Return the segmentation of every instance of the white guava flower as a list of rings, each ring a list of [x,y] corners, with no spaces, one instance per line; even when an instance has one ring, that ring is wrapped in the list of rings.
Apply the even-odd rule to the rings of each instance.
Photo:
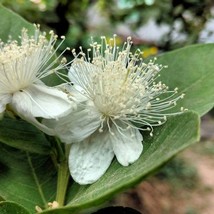
[[[56,119],[64,115],[70,111],[72,105],[70,100],[68,99],[67,94],[56,88],[46,86],[42,81],[42,79],[62,68],[65,67],[65,63],[63,63],[56,65],[59,58],[52,59],[55,57],[55,51],[53,47],[56,42],[57,37],[50,31],[50,40],[47,42],[45,33],[41,34],[37,27],[35,30],[35,35],[31,37],[27,35],[27,30],[23,29],[20,39],[20,43],[15,40],[10,40],[6,43],[0,42],[0,114],[4,112],[7,106],[15,112],[21,117],[49,134],[53,134],[52,131],[37,121],[35,117],[40,117],[50,119]]]
[[[143,138],[139,130],[149,130],[152,137],[153,126],[158,126],[162,124],[166,121],[166,111],[176,105],[176,101],[184,96],[175,96],[177,89],[169,91],[167,86],[161,82],[155,82],[159,72],[163,67],[151,60],[147,65],[140,57],[140,52],[131,53],[130,49],[132,42],[129,37],[122,50],[117,47],[115,38],[108,43],[103,36],[101,44],[95,43],[92,44],[87,56],[81,51],[78,55],[73,51],[75,58],[69,72],[69,77],[74,86],[77,97],[85,97],[80,99],[78,108],[68,116],[62,118],[57,121],[45,121],[45,124],[53,128],[62,141],[66,143],[72,143],[69,158],[69,164],[70,172],[74,180],[80,184],[89,184],[98,180],[107,170],[114,156],[115,156],[121,165],[126,166],[136,161],[140,156],[143,150],[142,142]],[[92,51],[93,58],[88,57]]]

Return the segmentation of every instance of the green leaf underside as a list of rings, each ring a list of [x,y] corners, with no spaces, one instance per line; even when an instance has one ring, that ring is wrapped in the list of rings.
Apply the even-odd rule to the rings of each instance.
[[[26,208],[33,213],[35,212],[35,206],[37,205],[43,208],[48,205],[47,204],[55,199],[56,185],[56,171],[53,165],[52,161],[48,156],[31,154],[30,153],[18,150],[1,143],[0,148],[1,157],[0,155],[0,195],[6,200],[13,201],[20,204]]]
[[[0,202],[0,214],[30,214],[25,208],[13,202],[6,201],[8,202]]]
[[[48,154],[51,152],[51,148],[49,143],[45,137],[45,135],[33,126],[26,122],[21,120],[17,120],[5,117],[4,119],[0,121],[0,142],[4,143],[13,147],[27,151],[35,153],[44,154]]]
[[[1,28],[0,35],[0,39],[5,42],[7,41],[9,36],[12,36],[13,39],[18,39],[21,33],[21,30],[24,28],[28,29],[29,34],[30,33],[33,33],[35,28],[34,27],[34,26],[15,13],[8,9],[4,7],[0,4],[0,12],[1,16],[0,23],[0,30]]]
[[[171,89],[178,87],[178,92],[182,94],[183,93],[185,94],[185,98],[179,101],[177,105],[176,109],[179,110],[181,106],[197,112],[201,115],[203,115],[214,107],[214,89],[213,85],[214,81],[214,62],[213,58],[214,54],[214,44],[200,44],[190,46],[166,53],[158,57],[157,63],[169,66],[167,68],[162,70],[161,73],[160,80],[167,85]],[[175,109],[171,110],[175,112]]]
[[[197,114],[192,112],[186,112],[184,114],[170,117],[167,123],[155,129],[153,138],[145,133],[144,140],[144,151],[140,158],[133,164],[128,167],[121,167],[115,159],[111,166],[103,176],[95,183],[91,185],[81,186],[75,183],[69,187],[67,198],[67,206],[63,208],[44,212],[42,213],[59,214],[69,214],[82,209],[102,203],[114,194],[138,183],[166,162],[176,154],[185,148],[194,143],[199,139],[199,119]]]

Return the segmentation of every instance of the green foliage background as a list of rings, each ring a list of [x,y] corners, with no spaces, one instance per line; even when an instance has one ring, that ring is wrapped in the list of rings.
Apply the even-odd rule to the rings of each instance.
[[[179,87],[179,93],[186,93],[186,98],[176,106],[179,110],[182,106],[191,110],[180,115],[169,117],[167,123],[162,126],[155,128],[154,135],[151,139],[147,133],[143,133],[144,137],[144,152],[138,161],[129,167],[121,167],[115,159],[107,172],[99,181],[94,184],[85,186],[81,186],[75,183],[71,179],[68,188],[66,198],[66,206],[55,210],[47,210],[42,213],[59,214],[63,214],[78,213],[87,208],[100,204],[116,193],[128,188],[136,184],[144,179],[155,171],[180,151],[191,145],[199,140],[199,117],[209,111],[214,105],[214,90],[213,86],[214,72],[214,63],[213,59],[214,49],[214,44],[209,44],[205,45],[195,45],[169,52],[158,57],[158,62],[169,66],[169,68],[162,72],[161,80],[172,88]],[[21,214],[35,213],[36,204],[42,208],[47,208],[47,202],[54,200],[56,188],[56,169],[53,160],[55,153],[54,147],[51,146],[50,141],[45,135],[25,122],[18,119],[3,118],[0,122],[0,194],[1,198],[0,209],[0,214],[8,213]],[[81,4],[77,4],[77,1],[52,1],[50,5],[45,1],[40,1],[47,5],[46,16],[31,2],[24,1],[2,1],[3,4],[11,8],[27,18],[30,22],[35,22],[33,19],[42,24],[43,29],[54,28],[58,34],[61,34],[58,27],[60,20],[69,25],[67,29],[63,34],[69,35],[67,43],[75,46],[86,43],[85,38],[91,33],[87,28],[85,21],[81,16],[85,13],[85,9],[92,4],[88,1],[81,1]],[[107,14],[112,23],[121,22],[129,18],[128,11],[138,11],[143,9],[149,12],[160,10],[155,17],[159,17],[163,12],[163,8],[170,10],[164,3],[161,7],[156,0],[151,6],[146,5],[145,1],[130,1],[134,4],[126,6],[122,11],[126,11],[115,16],[113,5],[107,7],[104,1],[97,1],[100,10]],[[17,39],[22,27],[27,27],[31,33],[33,30],[33,26],[17,15],[1,6],[0,11],[1,16],[0,25],[1,29],[0,34],[1,39],[5,41],[10,34]],[[53,11],[57,8],[63,8],[63,4],[66,9],[63,19]],[[158,48],[168,49],[172,49],[174,44],[169,42],[164,44]],[[136,26],[130,26],[134,28],[141,24],[136,21]],[[189,44],[197,40],[185,41]],[[205,18],[202,22],[202,26],[206,23]],[[166,17],[160,19],[166,21]],[[142,20],[141,15],[138,20]],[[184,44],[178,44],[179,47]],[[174,10],[176,7],[170,8]],[[32,9],[32,13],[28,12]]]
[[[156,45],[148,41],[136,41],[135,43],[141,44],[141,46],[148,47],[155,45],[162,51],[170,50],[198,42],[200,33],[212,16],[211,8],[214,4],[213,0],[207,0],[203,1],[199,0],[165,0],[161,1],[157,0],[120,0],[116,1],[112,0],[97,0],[93,1],[87,0],[77,0],[73,1],[67,0],[39,0],[35,1],[23,0],[0,0],[0,3],[16,12],[27,20],[32,23],[40,23],[43,30],[54,29],[58,35],[66,35],[67,39],[65,46],[68,45],[74,47],[84,46],[88,44],[88,39],[91,36],[98,36],[103,35],[112,36],[115,32],[115,27],[120,24],[124,24],[132,30],[133,34],[140,27],[146,24],[148,20],[153,19],[159,26],[168,25],[170,30],[161,37]],[[100,13],[98,18],[104,19],[104,21],[101,25],[91,26],[90,24],[92,20],[88,19],[87,15],[89,7],[95,9],[96,13]],[[172,35],[175,28],[175,24],[179,22],[181,27],[178,32],[185,34],[187,38],[182,41],[175,41]],[[127,35],[120,35],[126,37]]]

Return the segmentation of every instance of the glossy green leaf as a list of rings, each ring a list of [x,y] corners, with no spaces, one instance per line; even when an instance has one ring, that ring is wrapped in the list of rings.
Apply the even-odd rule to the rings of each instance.
[[[13,202],[0,202],[0,214],[30,214],[25,208]]]
[[[24,28],[28,29],[29,34],[30,33],[33,33],[35,28],[34,27],[34,26],[15,13],[8,9],[4,7],[0,4],[0,12],[1,16],[0,21],[0,39],[5,42],[6,41],[8,40],[9,35],[12,36],[13,39],[18,39],[21,33],[21,30]]]
[[[166,162],[176,154],[185,148],[196,142],[199,138],[199,119],[197,114],[192,112],[187,112],[180,115],[170,117],[167,123],[155,129],[154,136],[150,137],[148,133],[144,135],[144,151],[140,158],[133,164],[127,167],[121,167],[115,159],[111,166],[105,174],[95,183],[91,185],[81,186],[76,183],[70,186],[67,198],[67,206],[63,208],[44,212],[42,213],[53,214],[69,214],[87,207],[90,207],[103,202],[114,194],[131,186],[141,181],[155,170]]]
[[[56,171],[51,159],[47,156],[42,155],[30,154],[30,153],[18,150],[3,144],[0,144],[0,194],[5,200],[9,201],[13,201],[23,206],[27,209],[32,213],[36,212],[35,211],[35,205],[43,208],[50,202],[54,201],[55,197],[56,189]]]
[[[9,118],[4,118],[4,119],[0,121],[0,142],[2,142],[13,147],[21,149],[27,151],[35,153],[44,154],[48,154],[51,152],[51,148],[49,143],[45,137],[45,135],[40,131],[30,124],[26,122],[21,120],[17,120]]]
[[[214,44],[201,44],[199,45],[194,45],[179,49],[171,52],[165,53],[158,58],[157,62],[164,65],[168,65],[168,68],[161,71],[161,81],[168,85],[171,90],[178,86],[179,93],[184,93],[185,97],[183,100],[178,102],[177,107],[178,111],[181,106],[197,112],[201,115],[203,115],[207,112],[214,107],[214,62],[213,58],[214,54]],[[175,109],[172,110],[175,111]]]

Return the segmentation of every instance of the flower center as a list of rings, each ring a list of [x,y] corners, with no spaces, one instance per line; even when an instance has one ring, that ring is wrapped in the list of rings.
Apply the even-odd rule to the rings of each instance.
[[[28,58],[32,56],[32,53],[28,53],[24,52],[23,53],[14,51],[12,49],[9,51],[2,51],[4,52],[0,54],[0,78],[1,76],[0,85],[0,89],[6,93],[13,93],[17,91],[27,87],[29,85],[35,80],[36,76],[32,71],[28,70],[29,69]]]
[[[36,27],[34,36],[29,36],[26,29],[23,29],[22,34],[20,38],[20,44],[15,39],[14,41],[10,40],[6,43],[0,42],[0,94],[15,93],[15,92],[25,88],[43,78],[49,75],[53,72],[51,70],[57,59],[52,61],[51,60],[55,53],[53,49],[53,45],[54,45],[57,37],[50,31],[50,41],[46,41],[46,33],[41,34],[38,27],[37,29]],[[54,72],[64,66],[55,66]],[[49,65],[49,61],[51,61]]]
[[[173,90],[168,90],[168,87],[160,81],[155,82],[159,76],[159,72],[166,66],[155,64],[155,59],[145,63],[141,57],[142,51],[138,50],[133,53],[130,50],[132,42],[129,37],[121,50],[117,47],[115,37],[108,42],[105,37],[102,37],[101,44],[93,42],[88,50],[87,57],[80,47],[81,52],[77,55],[74,49],[72,52],[75,58],[70,69],[70,77],[74,84],[76,84],[82,94],[92,101],[95,107],[101,114],[100,120],[101,122],[100,131],[103,131],[106,125],[111,133],[111,125],[114,124],[120,132],[125,130],[120,124],[124,125],[128,128],[132,127],[137,129],[150,131],[151,136],[153,131],[153,126],[158,126],[164,123],[167,115],[173,115],[178,113],[168,113],[169,110],[175,106],[177,101],[183,98],[184,95],[176,96],[177,92],[177,87]],[[93,58],[90,57],[91,50]],[[183,107],[180,111],[184,111]]]
[[[145,87],[141,83],[129,70],[135,68],[130,66],[127,68],[119,61],[112,61],[105,66],[103,71],[98,72],[94,72],[92,76],[93,81],[94,93],[92,98],[97,109],[106,117],[110,117],[115,119],[119,119],[119,118],[129,114],[137,114],[141,99],[144,95]]]

